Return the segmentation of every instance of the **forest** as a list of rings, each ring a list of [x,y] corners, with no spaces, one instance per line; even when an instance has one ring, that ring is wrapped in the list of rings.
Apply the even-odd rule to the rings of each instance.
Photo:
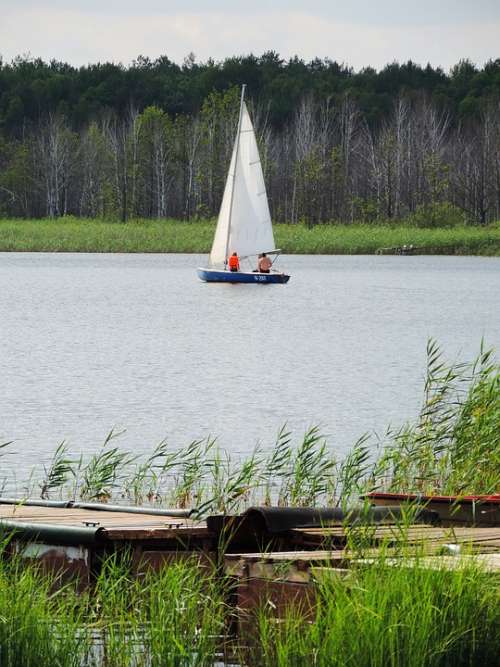
[[[0,61],[0,217],[38,218],[70,215],[121,220],[144,218],[196,220],[215,217],[219,208],[236,127],[241,83],[247,83],[249,109],[256,127],[273,220],[304,224],[402,222],[426,228],[467,224],[485,225],[500,218],[500,58],[479,67],[464,59],[447,72],[429,65],[422,67],[414,63],[391,63],[379,71],[369,67],[357,71],[331,60],[283,59],[272,51],[259,56],[245,56],[198,63],[191,53],[180,66],[164,56],[154,61],[141,56],[129,66],[107,62],[79,67],[22,56],[9,63]]]

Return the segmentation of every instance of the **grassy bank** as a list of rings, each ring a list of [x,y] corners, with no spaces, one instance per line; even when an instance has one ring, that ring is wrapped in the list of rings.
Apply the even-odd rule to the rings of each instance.
[[[0,251],[89,252],[140,252],[209,253],[215,227],[215,222],[194,222],[137,220],[124,224],[116,222],[73,218],[65,218],[57,220],[0,220]],[[411,244],[424,254],[480,255],[491,256],[500,255],[500,226],[480,227],[471,226],[431,229],[395,225],[321,225],[309,229],[303,225],[275,225],[276,245],[289,254],[372,254],[383,248],[399,247]]]

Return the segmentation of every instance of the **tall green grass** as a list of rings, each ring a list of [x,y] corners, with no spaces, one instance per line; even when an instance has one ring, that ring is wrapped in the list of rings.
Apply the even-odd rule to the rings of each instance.
[[[32,568],[26,568],[17,557],[5,559],[4,544],[0,550],[0,667],[80,667],[89,647],[88,638],[85,628],[86,619],[81,603],[74,591],[67,589],[53,590],[53,579]]]
[[[454,255],[500,255],[500,235],[498,226],[484,227],[460,226],[449,228],[430,229],[411,227],[395,223],[371,225],[363,224],[339,225],[321,225],[309,229],[302,225],[293,225],[275,226],[277,246],[284,248],[285,252],[300,254],[373,254],[384,248],[392,248],[413,245],[418,253],[425,254]]]
[[[224,582],[209,573],[202,577],[196,560],[170,565],[158,573],[145,572],[141,578],[132,577],[127,559],[120,561],[113,555],[105,561],[98,579],[91,590],[79,594],[72,586],[56,588],[53,575],[44,574],[15,556],[6,560],[3,552],[0,561],[0,667],[87,667],[102,665],[106,667],[137,667],[141,665],[153,667],[196,667],[213,663],[216,656],[223,652],[225,627],[228,621],[225,601]]]
[[[211,664],[215,656],[222,652],[224,644],[223,637],[227,620],[224,581],[207,572],[202,576],[198,560],[194,557],[190,560],[165,566],[160,572],[144,571],[140,577],[132,577],[128,560],[111,556],[104,564],[91,595],[86,598],[87,613],[94,629],[95,647],[102,657],[104,664],[114,667],[149,665],[153,667],[196,667]]]
[[[144,220],[131,221],[125,224],[117,222],[68,217],[55,220],[51,219],[31,220],[0,220],[0,251],[61,252],[80,252],[161,253],[165,252],[180,253],[209,252],[213,238],[215,227],[213,222],[202,222],[192,223],[169,220],[156,221]]]
[[[209,253],[215,229],[215,221],[137,220],[122,223],[110,221],[68,217],[59,219],[21,220],[0,220],[0,251],[91,252],[134,252]],[[413,245],[425,254],[500,255],[500,225],[484,227],[459,225],[449,228],[428,228],[413,227],[396,222],[388,224],[338,224],[320,225],[309,228],[302,224],[278,224],[274,226],[276,244],[287,254],[372,254],[381,248]]]
[[[250,667],[329,666],[383,667],[390,666],[434,667],[496,664],[500,635],[499,576],[483,572],[475,563],[461,563],[455,570],[429,569],[423,560],[402,561],[395,567],[381,554],[375,561],[354,563],[346,577],[330,576],[328,571],[318,570],[315,583],[316,599],[311,613],[293,604],[278,618],[272,605],[263,603],[249,623],[241,625],[241,634],[235,634],[238,609],[228,604],[231,582],[214,571],[200,571],[196,560],[167,565],[159,572],[132,576],[127,558],[109,557],[92,589],[78,594],[69,585],[54,592],[53,579],[16,558],[0,558],[0,667],[199,667],[211,665],[246,665]]]
[[[398,431],[388,433],[390,442],[382,451],[373,473],[373,477],[392,491],[453,494],[486,494],[500,492],[500,368],[493,357],[492,351],[481,348],[479,355],[472,363],[446,363],[440,349],[434,341],[429,341],[427,349],[428,360],[422,409],[416,421],[408,424]]]
[[[482,573],[475,567],[464,566],[453,572],[428,569],[423,564],[409,567],[404,562],[396,567],[388,567],[382,559],[368,567],[357,567],[345,578],[323,576],[318,583],[318,603],[313,619],[308,622],[299,611],[291,607],[279,623],[263,608],[258,619],[258,637],[252,657],[253,664],[276,667],[316,665],[320,667],[403,667],[434,667],[496,664],[500,635],[499,579]]]

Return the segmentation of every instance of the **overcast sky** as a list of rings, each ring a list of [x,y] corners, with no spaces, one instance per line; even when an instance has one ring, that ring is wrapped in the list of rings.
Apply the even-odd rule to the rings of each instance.
[[[245,2],[223,0],[36,0],[0,0],[0,54],[5,62],[25,53],[46,60],[55,59],[78,65],[107,61],[129,63],[139,55],[155,58],[163,54],[180,64],[191,51],[201,61],[251,53],[258,55],[272,49],[286,58],[297,55],[307,60],[328,57],[358,69],[365,66],[380,68],[389,62],[413,60],[424,65],[428,62],[448,69],[462,58],[468,58],[479,65],[488,60],[500,57],[500,0],[249,0]]]

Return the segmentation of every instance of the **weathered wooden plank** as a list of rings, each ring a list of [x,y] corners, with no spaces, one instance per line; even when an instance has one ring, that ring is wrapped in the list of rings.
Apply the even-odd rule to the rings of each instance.
[[[344,553],[344,550],[316,550],[314,551],[291,551],[265,552],[226,554],[225,561],[229,562],[243,559],[250,562],[262,561],[285,562],[289,562],[301,560],[306,561],[314,561],[334,558]]]
[[[0,518],[14,520],[50,523],[56,525],[80,525],[84,523],[95,523],[101,526],[123,524],[141,526],[162,526],[166,524],[185,525],[192,525],[192,520],[182,517],[158,516],[147,514],[96,511],[72,508],[67,509],[26,506],[12,506],[0,505]]]
[[[454,570],[469,566],[475,566],[487,572],[500,572],[500,554],[475,554],[471,555],[450,556],[446,555],[431,556],[427,556],[423,558],[400,558],[388,559],[384,561],[384,566],[389,567],[436,569],[441,569]],[[372,559],[364,559],[357,562],[369,565],[377,562]]]
[[[500,528],[470,528],[464,527],[446,528],[423,527],[404,529],[400,529],[394,526],[367,528],[297,528],[290,531],[296,535],[305,535],[312,538],[316,537],[326,539],[330,537],[343,538],[360,536],[380,540],[387,538],[392,538],[409,540],[454,538],[462,540],[483,540],[500,538]]]
[[[0,519],[36,524],[40,523],[63,527],[70,526],[95,525],[102,529],[100,536],[108,540],[142,540],[203,538],[209,535],[205,522],[194,521],[188,518],[182,517],[120,512],[105,512],[97,510],[78,508],[61,508],[21,505],[0,505]]]

